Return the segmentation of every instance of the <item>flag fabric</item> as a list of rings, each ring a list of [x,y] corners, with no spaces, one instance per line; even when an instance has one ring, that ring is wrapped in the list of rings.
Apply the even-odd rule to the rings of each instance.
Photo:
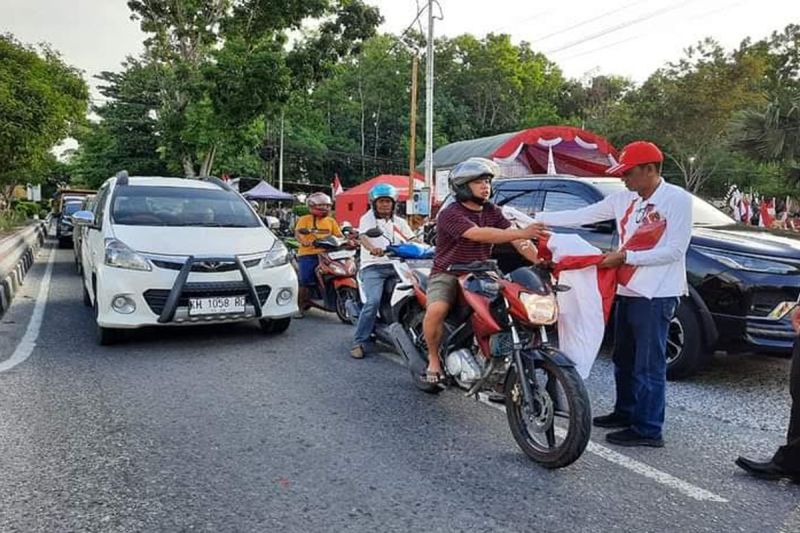
[[[588,377],[601,347],[606,324],[610,316],[618,285],[624,285],[629,289],[637,292],[636,266],[629,265],[608,269],[597,268],[603,259],[603,252],[575,234],[554,233],[538,242],[539,257],[553,262],[555,266],[554,272],[560,284],[571,287],[570,291],[560,292],[556,295],[559,308],[558,327],[559,348],[575,363],[577,371],[584,379]],[[626,242],[621,250],[638,251],[652,249],[660,240],[666,229],[666,220],[657,220],[642,224]],[[513,208],[507,206],[502,209],[506,218],[521,227],[533,221],[530,217]]]
[[[337,172],[334,176],[333,180],[331,184],[332,197],[335,199],[337,195],[341,194],[344,190],[340,181],[339,177]]]
[[[763,199],[759,207],[759,226],[768,228],[772,227],[775,221],[775,199],[773,198],[770,200]]]

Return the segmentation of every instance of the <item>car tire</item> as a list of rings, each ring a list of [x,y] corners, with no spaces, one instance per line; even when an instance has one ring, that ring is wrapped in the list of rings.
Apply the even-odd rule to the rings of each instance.
[[[291,318],[284,318],[280,319],[260,319],[259,322],[260,327],[263,333],[268,334],[281,334],[287,331],[291,322]]]
[[[82,266],[80,261],[76,258],[75,259],[75,266],[77,274],[80,275],[82,274]]]
[[[707,359],[706,353],[703,344],[703,338],[700,326],[701,322],[700,317],[693,305],[685,300],[681,302],[671,322],[668,336],[667,351],[667,380],[674,380],[684,379],[692,376],[701,368]]]
[[[59,237],[58,240],[58,248],[61,249],[67,248],[69,244],[66,238]]]
[[[91,298],[89,292],[86,288],[86,286],[84,281],[82,278],[83,298],[83,302],[85,306],[90,308],[93,306]]]

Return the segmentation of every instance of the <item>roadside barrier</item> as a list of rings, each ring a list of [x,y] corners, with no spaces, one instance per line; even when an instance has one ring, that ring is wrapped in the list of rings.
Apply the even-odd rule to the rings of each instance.
[[[14,296],[19,290],[25,276],[34,263],[37,252],[43,246],[47,232],[45,224],[37,221],[0,240],[0,316],[2,316],[9,307]]]

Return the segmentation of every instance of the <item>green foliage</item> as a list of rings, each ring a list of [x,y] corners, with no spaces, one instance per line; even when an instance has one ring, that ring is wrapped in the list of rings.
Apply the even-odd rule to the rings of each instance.
[[[51,159],[50,150],[73,131],[76,125],[84,120],[88,102],[88,89],[78,70],[66,65],[55,51],[45,46],[35,49],[22,44],[9,35],[0,35],[0,193],[7,201],[16,184],[30,182],[41,182],[47,174]]]

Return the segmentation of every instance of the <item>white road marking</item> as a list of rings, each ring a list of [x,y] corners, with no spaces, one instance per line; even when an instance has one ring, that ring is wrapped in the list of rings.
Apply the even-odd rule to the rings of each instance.
[[[728,499],[696,486],[683,480],[594,442],[590,441],[587,447],[586,451],[633,472],[683,494],[695,500],[719,503],[729,503]],[[482,403],[505,413],[505,407],[500,404],[490,402],[483,392],[478,399]],[[387,359],[397,364],[405,366],[404,361],[400,357],[390,353],[380,353]],[[565,430],[557,428],[559,433],[562,438]]]
[[[4,361],[0,361],[0,373],[10,370],[27,359],[31,354],[35,348],[42,324],[47,301],[55,256],[56,256],[55,249],[51,248],[50,253],[45,272],[41,280],[40,285],[33,312],[25,332],[23,336],[10,358]]]

